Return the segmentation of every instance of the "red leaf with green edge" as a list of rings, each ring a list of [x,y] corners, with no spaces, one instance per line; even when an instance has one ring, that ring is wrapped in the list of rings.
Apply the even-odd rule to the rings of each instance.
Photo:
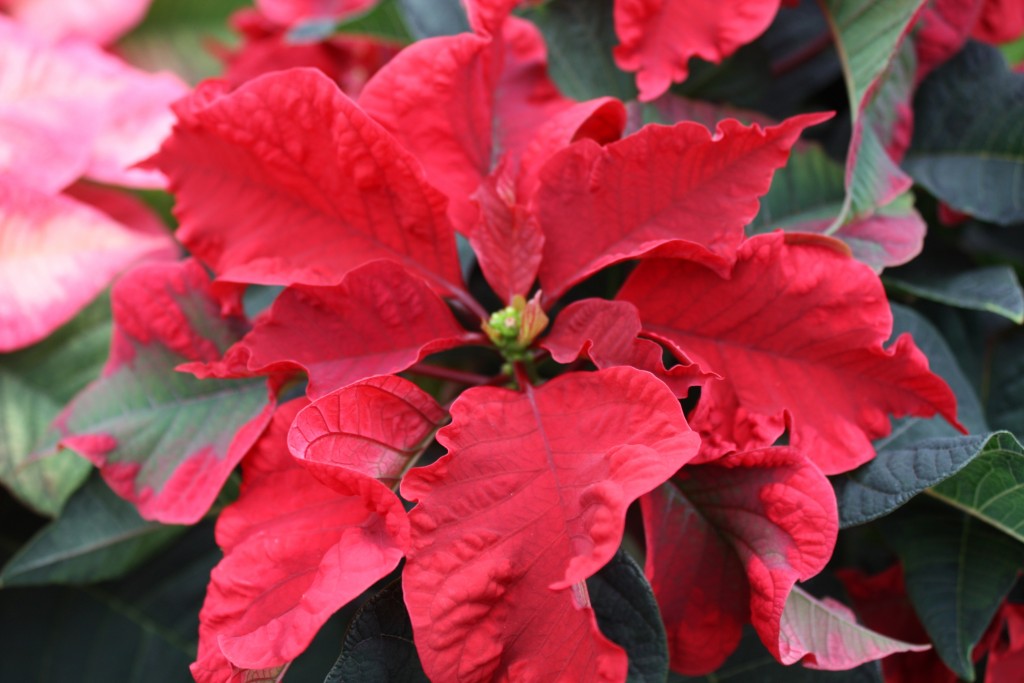
[[[288,447],[295,458],[343,467],[377,479],[388,485],[396,484],[409,461],[425,449],[435,431],[447,418],[447,414],[431,396],[407,380],[394,376],[377,376],[341,388],[315,401],[299,413],[288,435]]]
[[[395,494],[374,479],[337,467],[324,467],[315,477],[287,452],[287,431],[295,415],[307,402],[299,398],[279,408],[266,432],[243,462],[243,482],[239,500],[223,511],[217,524],[217,541],[226,555],[214,570],[201,614],[199,656],[191,671],[199,683],[221,683],[226,680],[251,680],[250,674],[286,665],[303,652],[329,616],[395,569],[408,542],[408,521],[401,503]]]
[[[889,137],[877,126],[877,119],[892,112],[893,102],[898,100],[909,116],[909,104],[915,68],[906,69],[900,63],[900,46],[912,27],[926,0],[819,0],[830,28],[844,72],[853,126],[846,162],[846,194],[841,210],[825,234],[832,234],[848,222],[870,216],[879,208],[887,205],[911,187],[912,181],[896,164],[887,151],[884,138]],[[904,57],[914,60],[913,50],[909,50]]]
[[[546,239],[540,277],[544,293],[551,301],[588,276],[613,263],[650,254],[696,259],[726,273],[735,258],[735,252],[744,238],[744,227],[758,213],[758,198],[768,191],[773,172],[784,164],[794,143],[805,128],[829,118],[831,114],[809,114],[793,117],[775,127],[744,126],[733,120],[720,122],[714,134],[699,124],[681,123],[672,127],[649,126],[623,140],[602,147],[591,141],[582,141],[552,157],[542,172],[542,185],[536,196],[537,214]]]
[[[339,19],[343,17],[364,11],[377,4],[378,0],[256,0],[255,5],[266,17],[276,23],[287,26],[306,20],[327,19]]]
[[[696,453],[698,440],[688,428],[677,400],[661,382],[646,372],[622,367],[590,373],[570,373],[522,393],[496,388],[468,389],[451,407],[452,421],[436,438],[450,453],[429,467],[412,469],[403,479],[402,494],[419,503],[410,514],[412,544],[402,583],[425,672],[436,680],[490,681],[498,679],[624,681],[627,668],[626,654],[600,634],[582,582],[612,557],[620,544],[627,505],[665,480]]]
[[[200,380],[175,369],[185,361],[214,361],[241,333],[243,320],[220,318],[218,303],[211,297],[209,279],[199,263],[192,261],[140,266],[122,278],[113,289],[114,330],[110,356],[102,377],[76,397],[54,423],[63,436],[61,444],[83,455],[99,467],[105,480],[119,495],[136,504],[143,517],[167,523],[195,523],[206,512],[235,466],[266,426],[273,406],[264,381]]]
[[[308,397],[318,398],[339,387],[370,376],[402,371],[431,353],[482,340],[483,334],[469,332],[459,325],[447,306],[424,281],[393,262],[376,261],[349,272],[338,285],[330,287],[296,286],[288,288],[278,296],[268,314],[260,318],[252,331],[230,349],[224,358],[211,363],[193,363],[183,368],[201,377],[234,377],[302,370],[309,374]]]
[[[299,69],[262,75],[227,95],[214,81],[177,106],[179,122],[154,161],[167,174],[177,202],[175,211],[182,224],[177,237],[199,258],[211,266],[219,280],[263,284],[336,285],[348,271],[377,259],[392,259],[421,274],[439,294],[463,295],[453,232],[445,215],[446,199],[428,183],[418,163],[318,70]]]
[[[868,267],[823,244],[787,242],[787,236],[779,232],[751,237],[742,247],[729,280],[698,264],[675,260],[652,260],[641,263],[628,279],[618,297],[637,306],[646,335],[674,343],[689,359],[724,379],[707,385],[690,420],[703,439],[702,459],[732,451],[771,445],[789,424],[790,441],[829,475],[847,471],[875,456],[871,441],[890,433],[889,414],[927,416],[940,413],[955,426],[956,400],[946,383],[928,370],[928,362],[907,334],[900,337],[886,350],[883,345],[891,333],[892,317],[881,282]],[[679,306],[679,292],[685,292],[689,305]]]
[[[645,570],[666,623],[673,669],[689,675],[700,675],[716,669],[735,650],[744,624],[751,622],[768,649],[779,658],[780,622],[788,595],[796,582],[816,575],[829,561],[838,531],[838,513],[831,485],[820,470],[794,448],[776,447],[730,455],[711,464],[685,467],[673,481],[641,498],[648,552]]]
[[[705,374],[699,366],[679,364],[665,369],[662,346],[641,336],[641,322],[635,306],[627,302],[586,299],[571,304],[560,312],[551,331],[541,342],[541,346],[551,352],[553,359],[560,363],[571,363],[584,354],[600,369],[624,365],[650,372],[663,381],[678,398],[686,398],[691,387],[706,385],[707,381],[718,376]],[[671,349],[679,359],[685,357],[680,349]]]
[[[95,208],[65,196],[47,194],[22,184],[9,175],[0,178],[0,352],[11,351],[41,340],[71,318],[110,284],[116,275],[142,260],[173,258],[178,252],[169,234],[150,223],[124,225]]]
[[[741,46],[752,41],[767,29],[779,9],[780,0],[691,0],[684,2],[669,0],[615,0],[615,29],[621,43],[614,51],[615,61],[623,71],[637,72],[636,79],[641,101],[650,101],[664,93],[672,83],[684,81],[687,76],[689,59],[696,57],[718,64]]]
[[[817,600],[796,586],[785,603],[777,656],[784,665],[801,662],[808,668],[831,670],[851,669],[865,662],[883,658],[895,653],[925,651],[930,645],[911,644],[884,636],[858,624],[855,616],[850,609],[832,599]]]

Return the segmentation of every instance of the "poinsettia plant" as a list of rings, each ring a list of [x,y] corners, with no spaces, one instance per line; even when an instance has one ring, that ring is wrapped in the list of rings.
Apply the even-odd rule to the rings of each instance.
[[[168,4],[157,0],[143,25],[108,47],[146,11],[146,3],[109,0],[109,14],[40,23],[59,0],[3,2],[0,127],[19,133],[0,142],[0,279],[0,479],[8,490],[0,614],[21,628],[1,646],[0,679],[291,681],[976,680],[1019,681],[1024,641],[1019,574],[1024,565],[1024,476],[1020,254],[1024,100],[1024,3],[1014,0],[721,1],[643,0],[272,0],[177,7],[220,32],[205,39],[224,70],[189,86],[126,61],[187,63],[190,49],[170,40]]]

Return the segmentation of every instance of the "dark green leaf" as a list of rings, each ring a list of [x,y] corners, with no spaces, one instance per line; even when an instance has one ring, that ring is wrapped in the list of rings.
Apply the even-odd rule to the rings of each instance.
[[[525,11],[525,16],[538,25],[547,43],[550,75],[565,95],[579,101],[604,96],[612,96],[624,100],[636,99],[637,92],[632,75],[619,70],[614,61],[612,51],[618,40],[614,30],[612,0],[552,0],[545,5]]]
[[[404,44],[412,42],[414,38],[403,17],[399,0],[384,0],[363,14],[346,20],[334,26],[334,31],[338,33],[368,36]],[[298,42],[302,42],[302,32],[310,28],[315,29],[312,37],[314,42],[330,35],[322,36],[315,32],[322,25],[316,21],[310,24],[297,26],[289,34],[289,39]]]
[[[416,40],[432,37],[462,33],[470,30],[467,18],[460,0],[396,0],[407,27]]]
[[[988,438],[982,451],[956,475],[938,484],[929,492],[932,496],[969,514],[1024,543],[1024,449],[1014,436],[1006,432],[998,432]]]
[[[192,680],[188,667],[195,657],[198,615],[211,569],[220,555],[213,544],[212,524],[189,531],[167,554],[116,583],[82,587],[47,587],[13,588],[0,591],[0,623],[5,624],[4,636],[0,641],[0,681],[54,683],[69,681],[79,683],[186,683]]]
[[[428,680],[421,667],[413,640],[412,626],[404,604],[401,583],[397,579],[364,604],[356,614],[347,632],[340,656],[325,680],[325,683],[420,683]]]
[[[961,678],[968,681],[975,680],[971,652],[986,630],[1000,604],[1014,583],[1024,560],[1024,545],[975,518],[938,504],[923,501],[882,519],[880,528],[886,540],[900,558],[904,569],[907,593],[939,656]]]
[[[955,436],[921,440],[906,447],[881,449],[875,458],[854,471],[833,478],[839,509],[841,527],[847,527],[865,523],[889,513],[929,487],[938,484],[960,472],[979,456],[992,452],[1002,452],[1001,445],[1006,438],[1015,442],[1007,432],[999,432],[984,436]]]
[[[156,524],[142,520],[133,506],[113,493],[100,477],[94,476],[68,500],[61,517],[48,525],[22,547],[0,573],[0,586],[45,584],[50,583],[77,584],[97,582],[118,577],[136,566],[179,535],[184,529]]]
[[[937,302],[959,307],[987,311],[1006,317],[1019,324],[1024,322],[1024,294],[1015,271],[1010,266],[991,266],[954,273],[937,273],[924,269],[910,270],[886,277],[886,282],[895,289]]]
[[[67,499],[88,475],[92,465],[71,452],[55,453],[57,436],[47,429],[65,403],[99,375],[107,356],[111,325],[109,296],[103,294],[70,322],[38,344],[17,352],[0,356],[0,480],[22,501],[40,513],[52,516],[57,514]]]
[[[668,679],[668,683],[686,683],[702,681],[711,683],[882,683],[881,671],[877,662],[871,662],[847,671],[824,671],[806,668],[800,665],[786,666],[778,663],[764,647],[754,630],[750,627],[745,627],[742,639],[736,652],[715,672],[706,676],[688,677],[673,672]]]
[[[987,369],[989,374],[987,384],[988,389],[987,412],[989,420],[994,428],[1007,430],[1018,435],[1024,435],[1024,330],[1017,328],[1012,333],[1001,336],[996,343]]]
[[[588,592],[602,633],[627,651],[629,664],[628,683],[652,683],[665,681],[669,671],[669,657],[665,630],[652,590],[641,569],[621,548],[608,564],[587,581]]]
[[[915,100],[915,122],[912,146],[904,161],[904,168],[934,195],[954,208],[987,221],[1006,225],[1024,220],[1024,74],[1011,73],[997,48],[971,42],[958,55],[936,70],[922,83]]]

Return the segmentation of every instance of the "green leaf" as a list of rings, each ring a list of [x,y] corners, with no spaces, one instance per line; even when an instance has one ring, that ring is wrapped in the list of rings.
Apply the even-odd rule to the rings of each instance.
[[[114,494],[98,476],[94,476],[70,498],[61,517],[48,525],[21,548],[0,573],[0,585],[5,586],[45,584],[49,583],[78,584],[96,582],[119,577],[146,559],[182,533],[182,527],[170,527],[143,521],[132,505]]]
[[[0,355],[0,480],[20,500],[41,514],[55,516],[72,493],[82,484],[92,468],[87,461],[70,452],[56,453],[57,435],[48,428],[65,403],[99,375],[107,356],[111,325],[109,296],[103,294],[71,321],[40,343],[15,353]]]
[[[909,100],[915,70],[915,53],[910,45],[901,46],[924,0],[819,0],[823,7],[843,69],[854,131],[847,155],[846,170],[846,190],[843,207],[825,234],[838,233],[846,223],[870,217],[875,211],[899,199],[900,188],[906,188],[906,179],[885,149],[895,121],[896,104]],[[908,260],[916,251],[897,261],[883,264],[890,265]]]
[[[826,155],[819,145],[810,144],[794,148],[786,165],[775,173],[769,191],[761,200],[759,212],[747,229],[750,234],[769,232],[776,229],[814,231],[816,226],[828,225],[841,210],[845,194],[843,167]]]
[[[960,272],[939,274],[927,269],[911,269],[897,274],[889,273],[885,279],[886,283],[895,289],[923,298],[956,307],[987,311],[1003,316],[1019,324],[1024,323],[1024,293],[1014,269],[1008,266],[989,266]]]
[[[73,681],[77,683],[184,683],[192,681],[188,667],[195,657],[198,617],[210,571],[220,555],[213,543],[212,524],[190,530],[169,552],[118,582],[82,587],[39,587],[11,588],[0,591],[0,622],[8,625],[0,642],[0,681]]]
[[[621,548],[608,564],[586,582],[601,632],[627,652],[629,665],[627,681],[631,683],[664,682],[669,671],[669,658],[666,633],[652,590],[641,568]]]
[[[934,487],[929,493],[934,497],[967,513],[1024,543],[1024,449],[1014,436],[1006,432],[998,432],[989,437],[980,453],[954,477],[949,478]]]
[[[898,47],[919,8],[924,4],[924,0],[819,0],[825,10],[826,17],[836,42],[836,47],[843,67],[849,101],[856,117],[872,87],[883,75],[896,55]]]
[[[904,167],[914,179],[934,195],[954,208],[987,221],[1005,225],[1024,221],[1024,74],[1011,73],[997,48],[971,42],[959,54],[937,69],[922,83],[915,100],[915,129],[912,145],[904,161]]]
[[[840,671],[825,671],[806,668],[800,665],[786,666],[778,663],[764,647],[754,630],[747,626],[736,652],[715,672],[706,676],[690,677],[671,672],[667,683],[687,683],[701,681],[709,683],[883,683],[879,662],[870,662],[850,670]]]
[[[584,100],[605,96],[612,96],[624,100],[636,99],[637,92],[632,75],[619,70],[613,59],[612,50],[618,41],[614,28],[612,0],[552,0],[544,5],[526,10],[523,15],[538,25],[547,43],[550,74],[564,95],[577,100]]]
[[[153,0],[146,17],[140,25],[117,44],[118,51],[126,55],[130,62],[151,71],[171,70],[192,83],[219,75],[222,69],[221,63],[208,49],[212,42],[224,44],[238,42],[229,29],[228,19],[233,12],[253,5],[251,0]]]
[[[460,0],[397,0],[407,27],[417,41],[425,38],[456,34],[470,31],[468,20]]]
[[[1013,585],[1024,560],[1024,545],[977,519],[941,505],[922,501],[883,519],[880,528],[887,542],[895,551],[902,562],[908,595],[939,656],[962,680],[973,681],[975,677],[971,653],[989,625],[997,609]]]
[[[844,528],[865,523],[890,513],[929,487],[939,483],[960,471],[993,444],[997,444],[1001,435],[1009,435],[1004,432],[985,436],[956,436],[921,440],[906,447],[879,449],[877,457],[851,472],[832,478],[839,509],[840,526]]]
[[[353,680],[362,683],[425,683],[429,680],[423,672],[413,640],[412,626],[403,599],[401,583],[395,580],[363,605],[352,620],[344,641],[341,654],[323,683],[346,683]]]
[[[318,42],[336,33],[366,36],[406,44],[415,40],[403,17],[401,8],[398,0],[384,0],[361,14],[338,23],[331,21],[313,21],[300,24],[289,31],[288,38],[289,42]]]

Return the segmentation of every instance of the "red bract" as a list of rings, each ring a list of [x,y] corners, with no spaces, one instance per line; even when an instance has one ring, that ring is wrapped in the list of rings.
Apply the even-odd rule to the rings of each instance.
[[[637,83],[641,100],[650,101],[662,94],[672,83],[684,80],[688,73],[688,62],[694,56],[717,64],[739,47],[755,39],[768,27],[779,8],[780,0],[689,0],[685,2],[670,0],[615,0],[615,28],[622,44],[615,49],[616,62],[622,70],[637,72]]]
[[[691,420],[704,439],[704,459],[733,450],[770,445],[789,427],[791,443],[805,453],[828,475],[849,470],[875,456],[871,441],[890,433],[888,414],[929,416],[938,413],[955,422],[955,398],[946,383],[928,371],[927,360],[906,335],[888,349],[882,347],[892,331],[891,313],[879,280],[870,269],[828,246],[811,243],[788,243],[782,232],[752,237],[740,247],[737,262],[727,280],[701,265],[674,260],[647,260],[631,275],[618,297],[637,306],[646,334],[672,342],[705,370],[719,374],[723,380],[709,383]],[[679,296],[686,296],[687,305],[679,306]]]
[[[422,162],[432,180],[452,201],[449,212],[456,229],[472,237],[480,214],[473,198],[485,177],[501,173],[496,180],[511,203],[526,206],[536,188],[536,174],[550,155],[574,140],[591,136],[603,142],[619,137],[626,119],[622,105],[608,97],[577,104],[562,96],[547,77],[546,50],[537,28],[513,17],[494,35],[463,34],[422,41],[407,48],[369,82],[360,97],[360,104]],[[496,254],[481,251],[481,260],[501,258]],[[424,84],[422,74],[429,74],[429,80]]]
[[[408,381],[394,376],[380,376],[353,383],[314,402],[297,417],[288,436],[288,447],[294,455],[309,462],[327,463],[350,469],[392,485],[396,484],[409,461],[421,452],[434,432],[447,419],[447,413],[426,393]]]
[[[298,399],[281,407],[264,436],[243,462],[243,485],[239,500],[221,514],[217,527],[217,541],[226,555],[213,572],[202,615],[200,656],[191,669],[198,682],[209,683],[240,680],[245,671],[284,668],[303,651],[330,615],[390,572],[399,562],[408,539],[408,525],[402,504],[392,492],[373,479],[339,467],[320,468],[316,479],[289,454],[285,443],[288,426],[305,401]]]
[[[429,354],[466,343],[483,341],[483,335],[468,332],[458,324],[441,298],[421,279],[392,262],[376,261],[351,271],[334,287],[297,286],[286,289],[275,302],[270,312],[259,320],[254,329],[230,349],[223,360],[208,366],[196,364],[186,367],[201,377],[212,376],[231,377],[303,369],[309,376],[308,396],[317,398],[332,390],[370,376],[402,371]]]
[[[612,263],[656,252],[660,256],[675,256],[700,261],[724,271],[731,265],[747,224],[758,212],[758,197],[767,192],[773,172],[785,163],[789,150],[804,128],[827,119],[828,115],[814,114],[795,117],[780,125],[766,129],[759,126],[745,127],[733,120],[723,121],[714,134],[698,124],[684,123],[671,127],[650,126],[619,142],[603,147],[586,141],[556,155],[545,168],[536,201],[539,220],[545,234],[545,250],[539,278],[547,296],[556,297],[587,276]]]
[[[618,548],[629,503],[664,480],[696,454],[698,439],[688,429],[677,401],[666,387],[650,375],[628,368],[616,368],[589,374],[570,374],[521,393],[489,388],[469,389],[452,407],[452,423],[437,435],[450,454],[431,466],[410,471],[402,482],[402,494],[419,503],[411,514],[412,545],[404,575],[404,590],[425,671],[435,680],[561,680],[622,681],[626,671],[626,655],[599,633],[582,582],[607,562]]]
[[[355,97],[372,75],[398,52],[399,47],[388,42],[361,36],[339,36],[315,42],[297,42],[289,38],[289,27],[275,23],[254,9],[242,9],[231,17],[231,25],[241,36],[241,43],[236,49],[218,45],[213,49],[225,65],[223,79],[233,88],[266,73],[300,67],[312,67],[321,71],[337,83],[344,92]]]
[[[331,285],[339,283],[346,272],[374,259],[391,258],[424,276],[439,293],[461,292],[454,237],[445,215],[445,198],[427,183],[419,164],[319,71],[303,69],[264,75],[221,97],[212,85],[178,106],[179,123],[155,160],[167,173],[178,199],[175,210],[182,224],[177,236],[196,256],[212,267],[221,280],[253,283]],[[239,204],[248,207],[244,213],[234,210]]]

